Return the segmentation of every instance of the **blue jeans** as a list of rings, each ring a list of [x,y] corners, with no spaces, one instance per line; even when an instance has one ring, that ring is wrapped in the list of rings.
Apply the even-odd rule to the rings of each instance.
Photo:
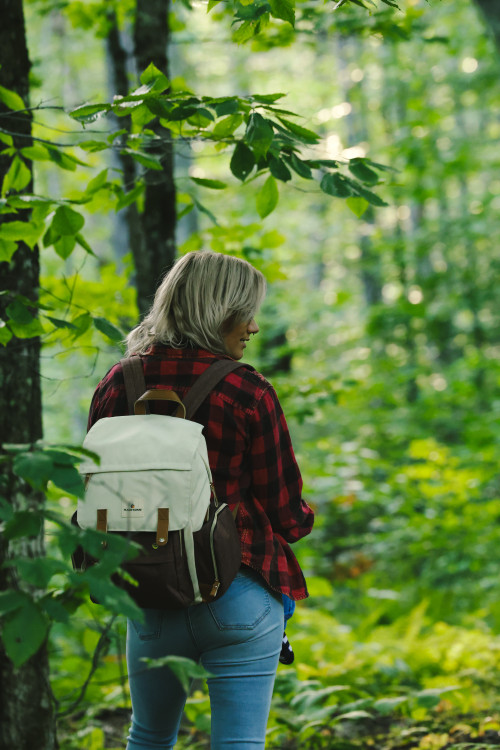
[[[156,658],[168,655],[187,657],[201,663],[212,676],[207,680],[211,707],[211,750],[262,750],[265,745],[265,734],[283,633],[283,606],[281,596],[274,595],[266,588],[261,577],[247,568],[242,568],[226,593],[213,603],[197,605],[181,611],[145,609],[145,623],[129,620],[127,636],[127,657],[133,714],[127,750],[170,750],[175,744],[187,695],[168,667],[147,668],[141,657]]]

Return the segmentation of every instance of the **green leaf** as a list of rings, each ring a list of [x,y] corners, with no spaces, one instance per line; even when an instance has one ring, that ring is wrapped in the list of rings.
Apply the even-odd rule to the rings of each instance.
[[[20,95],[14,91],[6,88],[0,85],[0,100],[11,110],[24,110],[25,106],[24,102]]]
[[[255,164],[255,157],[253,152],[246,144],[239,140],[234,150],[230,163],[230,168],[233,175],[239,180],[244,181],[251,172]]]
[[[10,134],[4,133],[0,131],[0,142],[4,142],[7,146],[12,147],[14,142],[13,143],[13,138]]]
[[[0,236],[0,262],[9,262],[13,256],[18,246],[16,242],[3,240]]]
[[[111,109],[111,105],[107,103],[102,103],[98,104],[84,104],[69,112],[70,116],[84,124],[94,122],[100,116],[106,113]]]
[[[66,153],[55,147],[52,146],[48,148],[49,159],[59,167],[68,171],[75,171],[77,166],[87,166],[87,164],[79,159],[71,155]]]
[[[92,316],[88,313],[83,313],[75,318],[72,322],[77,331],[74,336],[75,339],[84,334],[89,328],[92,322]]]
[[[279,197],[278,187],[275,179],[271,174],[264,183],[262,187],[257,194],[256,201],[257,210],[261,218],[264,218],[272,212],[278,203]]]
[[[125,149],[125,152],[129,153],[135,161],[136,161],[146,168],[151,169],[158,171],[162,171],[163,167],[161,162],[158,158],[151,155],[129,149]]]
[[[215,104],[215,110],[218,117],[232,114],[237,113],[239,109],[239,105],[237,97],[228,97],[220,101]]]
[[[142,73],[140,77],[141,83],[149,87],[147,91],[160,93],[166,90],[169,86],[169,82],[166,76],[151,62],[149,66]]]
[[[12,565],[16,567],[20,575],[21,580],[39,588],[46,588],[49,582],[53,576],[67,571],[67,565],[60,560],[45,557],[31,558],[24,557],[22,558],[15,558],[9,559],[8,563],[9,567]]]
[[[67,259],[74,249],[76,244],[76,240],[75,236],[71,235],[64,235],[54,243],[54,248],[56,252],[63,260]]]
[[[8,204],[14,208],[24,209],[28,208],[45,207],[48,211],[53,202],[50,198],[27,194],[20,195],[13,195],[8,197]]]
[[[190,104],[185,103],[178,106],[174,108],[171,112],[169,116],[169,120],[173,122],[178,122],[188,119],[197,113],[197,106]]]
[[[254,20],[245,20],[233,33],[233,38],[234,42],[238,44],[242,44],[250,39],[255,35],[257,28],[258,21]]]
[[[165,656],[157,659],[142,657],[141,660],[147,664],[148,668],[161,668],[167,666],[175,675],[181,684],[185,692],[189,693],[191,681],[194,679],[204,679],[211,676],[202,665],[188,658],[180,656]]]
[[[124,590],[117,587],[108,580],[99,578],[98,571],[98,565],[88,569],[82,577],[89,583],[89,587],[91,594],[94,598],[113,612],[120,614],[132,619],[139,619],[143,616],[141,610],[133,601]]]
[[[81,230],[84,225],[85,221],[82,215],[66,205],[57,208],[52,224],[52,228],[58,234],[63,236],[68,235],[75,235]]]
[[[47,635],[49,624],[46,617],[37,605],[32,601],[27,601],[23,606],[7,616],[3,622],[2,639],[7,655],[17,669],[24,663],[39,650]]]
[[[143,181],[137,183],[133,189],[126,193],[121,193],[116,205],[116,212],[130,205],[136,201],[139,197],[143,195],[145,188]]]
[[[85,140],[87,141],[82,141],[78,143],[79,148],[90,153],[99,152],[108,149],[109,147],[106,143],[101,141],[95,140]]]
[[[74,236],[78,245],[82,247],[86,252],[95,257],[96,257],[95,254],[92,249],[81,234],[79,233]]]
[[[362,710],[354,710],[339,715],[334,718],[335,722],[339,721],[348,720],[373,719],[372,715],[366,711]]]
[[[5,539],[10,540],[20,538],[35,538],[41,533],[43,526],[41,515],[31,511],[17,511],[9,521],[5,525],[3,531],[3,535]]]
[[[172,111],[173,107],[171,103],[167,101],[163,98],[159,97],[160,98],[148,98],[145,103],[150,112],[158,117],[168,120]]]
[[[273,140],[274,136],[273,128],[271,122],[258,113],[252,113],[249,118],[245,136],[246,142],[251,145],[257,161],[262,157],[266,155]]]
[[[44,316],[51,322],[52,322],[55,327],[60,329],[67,328],[74,330],[77,330],[77,327],[72,323],[68,321],[48,316]]]
[[[0,224],[0,239],[6,241],[23,241],[32,249],[36,244],[43,232],[44,227],[43,224],[37,224],[27,221],[8,221]]]
[[[196,206],[198,209],[200,211],[209,217],[213,223],[217,226],[218,226],[218,222],[214,214],[205,206],[197,200],[193,198],[193,202]]]
[[[360,185],[359,183],[353,183],[353,192],[362,197],[369,203],[372,205],[379,207],[387,206],[388,204],[381,198],[376,194]]]
[[[394,709],[407,702],[409,698],[406,696],[400,696],[392,698],[385,698],[377,700],[373,705],[373,707],[379,714],[386,715],[392,713]]]
[[[0,320],[0,345],[6,346],[13,337],[12,333],[3,320]],[[1,248],[1,242],[0,244],[0,250]]]
[[[339,173],[328,173],[322,179],[320,185],[321,190],[326,193],[335,197],[345,198],[354,194],[350,183],[348,179]]]
[[[93,195],[106,185],[107,181],[108,168],[102,170],[99,174],[90,181],[87,186],[85,192],[88,195]]]
[[[228,116],[219,121],[215,126],[212,131],[215,136],[222,138],[232,135],[243,122],[243,115],[240,113],[236,113]]]
[[[180,219],[188,214],[194,209],[195,205],[194,203],[190,203],[177,213],[177,220],[181,220]]]
[[[227,184],[221,181],[201,178],[191,177],[190,179],[197,184],[201,186],[209,188],[219,190],[227,188]]]
[[[5,308],[10,320],[21,325],[29,324],[33,320],[33,316],[28,307],[18,296]]]
[[[0,615],[4,615],[9,612],[19,609],[28,599],[27,595],[20,591],[14,590],[8,590],[0,592]]]
[[[364,198],[357,196],[359,197],[350,197],[346,199],[346,203],[350,210],[359,218],[363,215],[370,204]]]
[[[31,322],[26,324],[21,324],[13,322],[14,321],[9,322],[9,326],[14,336],[20,339],[27,339],[39,336],[45,332],[43,327],[39,320],[35,318],[32,318]]]
[[[106,319],[102,317],[94,317],[92,318],[95,328],[112,340],[114,342],[122,342],[124,338],[123,332],[119,330],[116,326],[111,323]]]
[[[43,489],[50,477],[53,470],[53,462],[49,455],[44,452],[38,451],[34,451],[27,453],[20,453],[14,458],[13,465],[13,472],[37,489]]]
[[[283,93],[275,93],[273,94],[260,95],[254,94],[252,95],[252,99],[257,102],[265,104],[271,104],[287,95]]]
[[[37,143],[32,146],[21,148],[20,153],[26,158],[33,161],[48,161],[50,157],[49,156],[47,148],[41,144]]]
[[[293,0],[269,0],[269,4],[271,8],[271,15],[276,18],[282,19],[290,23],[294,28],[295,24],[295,5]]]
[[[358,179],[371,186],[377,184],[379,180],[377,173],[366,164],[364,159],[360,158],[354,158],[349,161],[348,167],[351,173]]]
[[[305,179],[312,179],[312,173],[309,165],[299,158],[296,154],[292,152],[284,157],[288,162],[294,171],[298,174]]]
[[[301,140],[307,143],[316,143],[320,140],[319,136],[315,133],[301,126],[282,117],[277,117],[280,121],[286,128],[288,130]]]
[[[67,492],[78,497],[83,497],[85,487],[81,476],[75,467],[69,466],[62,466],[58,464],[54,464],[54,467],[51,473],[50,478],[54,485]]]
[[[13,160],[4,178],[2,186],[2,195],[6,195],[12,190],[19,192],[23,190],[30,182],[32,178],[31,172],[20,157],[16,155]]]
[[[292,176],[291,172],[285,164],[282,159],[272,156],[271,156],[269,160],[269,169],[271,173],[275,178],[280,180],[284,182],[291,180]]]

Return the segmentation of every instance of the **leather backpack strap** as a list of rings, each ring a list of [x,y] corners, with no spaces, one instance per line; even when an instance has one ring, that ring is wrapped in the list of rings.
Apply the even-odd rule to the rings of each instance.
[[[246,367],[250,370],[250,366],[234,360],[222,359],[209,366],[198,378],[183,401],[186,411],[186,419],[192,419],[194,415],[205,399],[217,384],[229,373],[241,367]]]
[[[134,403],[147,391],[141,359],[138,355],[132,355],[131,357],[127,357],[120,360],[126,391],[128,409],[129,415],[134,415]],[[149,413],[149,407],[146,403],[146,412]]]

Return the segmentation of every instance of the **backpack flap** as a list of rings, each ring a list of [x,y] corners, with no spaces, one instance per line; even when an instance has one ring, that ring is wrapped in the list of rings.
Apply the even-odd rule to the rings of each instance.
[[[128,416],[104,418],[93,425],[84,442],[84,447],[100,456],[100,463],[88,459],[81,464],[80,470],[87,478],[85,498],[78,503],[78,524],[83,528],[97,528],[98,511],[107,510],[107,530],[125,532],[158,531],[158,537],[166,540],[166,531],[185,529],[189,524],[194,531],[202,527],[210,502],[210,487],[211,477],[206,446],[202,433],[202,426],[197,423],[167,416],[150,414],[143,416]],[[159,509],[168,510],[159,518]]]

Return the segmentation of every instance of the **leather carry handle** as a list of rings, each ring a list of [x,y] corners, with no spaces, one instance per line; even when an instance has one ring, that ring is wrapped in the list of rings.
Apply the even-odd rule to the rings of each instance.
[[[146,415],[146,402],[158,400],[165,401],[171,401],[178,404],[174,417],[186,418],[186,408],[176,392],[165,389],[152,389],[147,391],[136,400],[134,406],[134,413],[137,415]]]

